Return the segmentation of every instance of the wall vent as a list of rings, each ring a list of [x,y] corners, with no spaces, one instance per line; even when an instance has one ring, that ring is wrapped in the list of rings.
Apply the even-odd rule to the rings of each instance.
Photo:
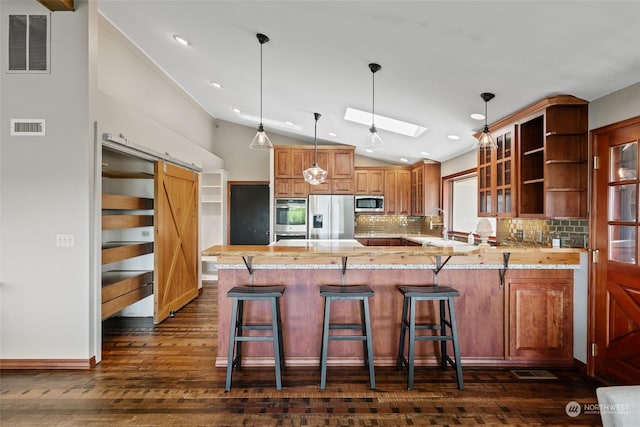
[[[8,36],[8,72],[48,73],[50,68],[50,34],[49,15],[37,14],[17,14],[15,15],[9,15]]]
[[[45,136],[45,119],[11,119],[11,130],[10,134],[13,136]]]

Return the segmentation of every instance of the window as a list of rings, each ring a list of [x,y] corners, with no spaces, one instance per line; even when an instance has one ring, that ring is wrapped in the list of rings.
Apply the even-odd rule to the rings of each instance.
[[[477,215],[478,204],[477,200],[478,190],[478,181],[476,169],[472,169],[453,175],[443,177],[443,197],[446,213],[447,211],[447,226],[451,233],[458,233],[466,235],[471,231],[475,233],[479,218]],[[491,224],[493,231],[492,236],[495,236],[496,230],[496,218],[487,218]]]

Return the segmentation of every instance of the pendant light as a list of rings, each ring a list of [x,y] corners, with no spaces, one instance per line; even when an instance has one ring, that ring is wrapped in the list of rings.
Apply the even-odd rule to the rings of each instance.
[[[260,121],[257,132],[251,142],[249,147],[252,149],[261,150],[272,149],[273,145],[264,130],[262,120],[262,63],[263,65],[262,55],[263,45],[270,41],[269,37],[263,34],[259,33],[256,36],[260,44]]]
[[[479,96],[484,100],[485,104],[485,124],[482,132],[480,136],[474,145],[474,149],[482,150],[483,149],[497,149],[498,147],[491,134],[488,127],[487,122],[487,103],[495,97],[494,93],[483,93]]]
[[[303,171],[303,175],[306,182],[312,185],[318,185],[324,183],[327,177],[328,172],[319,167],[317,163],[317,124],[318,120],[322,115],[318,113],[314,113],[315,122],[314,135],[314,161],[313,166]]]
[[[372,125],[370,128],[370,142],[365,148],[372,151],[378,151],[383,149],[385,145],[378,133],[374,123],[375,115],[375,73],[381,69],[380,65],[376,63],[370,63],[369,68],[372,74]]]

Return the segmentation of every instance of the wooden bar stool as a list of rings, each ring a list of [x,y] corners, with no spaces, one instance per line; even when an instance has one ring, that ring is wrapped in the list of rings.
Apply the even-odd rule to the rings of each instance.
[[[320,296],[324,298],[324,309],[323,332],[321,351],[321,382],[320,387],[323,391],[326,386],[326,376],[328,353],[328,347],[329,341],[336,340],[350,340],[363,341],[363,347],[365,366],[369,369],[370,388],[375,390],[375,377],[373,357],[373,349],[368,298],[374,296],[374,292],[369,286],[363,285],[328,285],[320,287]],[[332,300],[351,300],[360,302],[360,323],[339,323],[331,322],[331,304]],[[349,335],[330,334],[330,330],[359,330],[361,334]]]
[[[441,367],[446,370],[447,363],[456,369],[456,374],[458,389],[464,389],[457,328],[453,298],[460,295],[458,291],[451,287],[437,286],[403,286],[399,288],[404,297],[397,362],[397,369],[401,369],[405,365],[408,369],[408,375],[407,386],[409,390],[413,389],[414,379],[415,341],[439,341],[441,346]],[[416,304],[421,301],[439,301],[439,323],[416,323]],[[447,341],[453,341],[454,362],[447,353]],[[440,335],[419,335],[415,332],[425,330],[440,331]],[[409,334],[408,357],[404,356],[405,343],[407,330]],[[445,301],[449,316],[447,320],[445,308]],[[450,334],[446,333],[448,327]]]
[[[247,341],[273,341],[276,382],[276,389],[281,391],[281,371],[284,367],[284,356],[280,304],[280,299],[284,294],[285,286],[235,286],[227,292],[227,296],[233,299],[228,355],[225,390],[229,391],[231,387],[232,369],[234,365],[239,370],[241,366],[241,343]],[[271,301],[271,323],[253,324],[243,323],[244,301]],[[246,336],[242,333],[249,330],[271,330],[271,335]]]

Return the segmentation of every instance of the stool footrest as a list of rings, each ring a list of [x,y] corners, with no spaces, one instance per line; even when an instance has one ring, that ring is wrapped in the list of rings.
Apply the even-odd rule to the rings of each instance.
[[[348,336],[350,335],[332,335],[327,338],[330,340],[346,341],[349,340],[364,341],[368,338],[366,336],[358,335]]]
[[[329,325],[329,329],[336,329],[343,330],[348,329],[361,330],[363,329],[363,325],[359,324],[336,324],[332,323]]]

